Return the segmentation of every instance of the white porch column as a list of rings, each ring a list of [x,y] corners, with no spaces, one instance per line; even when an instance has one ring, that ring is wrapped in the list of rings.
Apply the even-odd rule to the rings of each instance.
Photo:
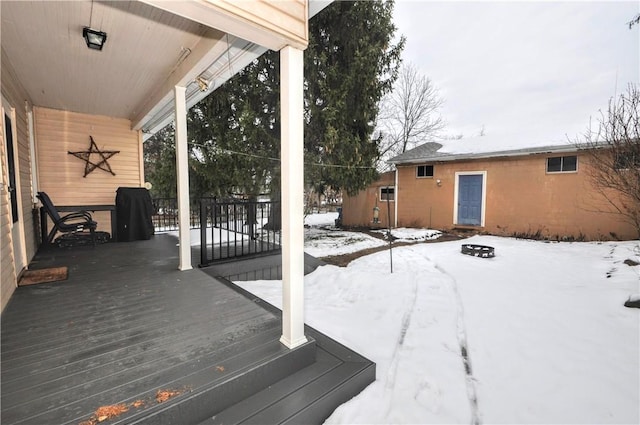
[[[191,252],[189,220],[190,213],[189,198],[189,182],[188,159],[186,108],[186,87],[174,86],[175,113],[175,142],[176,156],[177,186],[179,230],[179,264],[178,268],[182,271],[192,269],[191,260]]]
[[[282,311],[283,333],[280,341],[290,349],[307,342],[304,332],[304,261],[303,192],[304,188],[303,145],[303,51],[292,47],[287,46],[280,51],[281,115],[281,138],[282,242],[283,307]]]

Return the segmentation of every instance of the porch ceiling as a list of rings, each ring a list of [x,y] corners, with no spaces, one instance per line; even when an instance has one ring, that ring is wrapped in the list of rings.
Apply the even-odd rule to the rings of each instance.
[[[142,129],[147,133],[155,132],[173,119],[173,86],[180,85],[187,87],[187,105],[192,106],[265,51],[279,43],[287,44],[281,35],[270,37],[267,30],[249,31],[253,24],[246,24],[247,29],[238,31],[235,36],[212,27],[225,14],[203,2],[193,2],[200,6],[198,19],[176,9],[182,2],[161,2],[162,8],[140,1],[1,1],[1,36],[2,58],[16,73],[34,105],[63,110],[130,119],[134,129]],[[107,39],[103,51],[88,50],[82,37],[82,29],[85,25],[106,32]],[[202,74],[210,84],[208,93],[200,91],[195,79]],[[327,5],[327,1],[316,1],[309,8],[309,17]],[[210,8],[211,17],[205,16]]]

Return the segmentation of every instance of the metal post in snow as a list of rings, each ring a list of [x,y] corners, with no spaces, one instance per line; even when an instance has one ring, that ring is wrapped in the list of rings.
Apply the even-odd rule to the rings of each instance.
[[[387,215],[388,221],[388,236],[389,242],[390,264],[390,269],[391,275],[393,272],[393,262],[392,249],[391,228],[390,203],[390,197],[388,189],[387,190],[387,209],[388,217]],[[395,197],[395,190],[394,192],[394,199]]]

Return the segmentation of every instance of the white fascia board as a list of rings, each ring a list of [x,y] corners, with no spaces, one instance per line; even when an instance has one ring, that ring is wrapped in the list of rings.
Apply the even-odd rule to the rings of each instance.
[[[243,17],[229,12],[226,8],[221,8],[214,2],[194,1],[139,0],[152,6],[170,13],[201,24],[210,28],[215,28],[225,33],[234,35],[260,44],[274,50],[278,50],[292,41],[287,39],[285,36],[262,26]]]

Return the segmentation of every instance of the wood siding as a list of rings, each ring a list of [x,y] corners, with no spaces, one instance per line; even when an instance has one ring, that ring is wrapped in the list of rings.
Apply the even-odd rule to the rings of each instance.
[[[114,205],[117,187],[141,187],[143,174],[140,169],[142,150],[140,137],[137,131],[131,130],[130,120],[69,112],[36,107],[34,113],[40,190],[48,193],[55,205]],[[70,151],[87,151],[90,145],[90,135],[100,150],[121,151],[107,160],[115,176],[98,168],[83,178],[86,162],[68,153]],[[97,212],[92,215],[99,224],[98,230],[110,232],[110,216],[108,212]],[[95,162],[99,155],[93,154],[91,159]]]
[[[13,136],[17,143],[17,150],[15,154],[17,158],[17,175],[19,179],[22,209],[20,213],[20,221],[23,231],[26,258],[24,260],[27,265],[35,254],[37,247],[32,209],[33,209],[32,195],[29,132],[27,117],[27,112],[30,107],[29,98],[20,82],[3,50],[1,79],[2,95],[13,108],[15,113],[14,122],[16,132]],[[3,186],[0,209],[1,221],[0,233],[1,239],[0,249],[1,257],[0,308],[3,310],[15,289],[17,280],[17,275],[22,270],[16,270],[14,262],[13,242],[11,232],[9,197],[6,189],[7,177],[4,129],[2,127],[2,180]]]

